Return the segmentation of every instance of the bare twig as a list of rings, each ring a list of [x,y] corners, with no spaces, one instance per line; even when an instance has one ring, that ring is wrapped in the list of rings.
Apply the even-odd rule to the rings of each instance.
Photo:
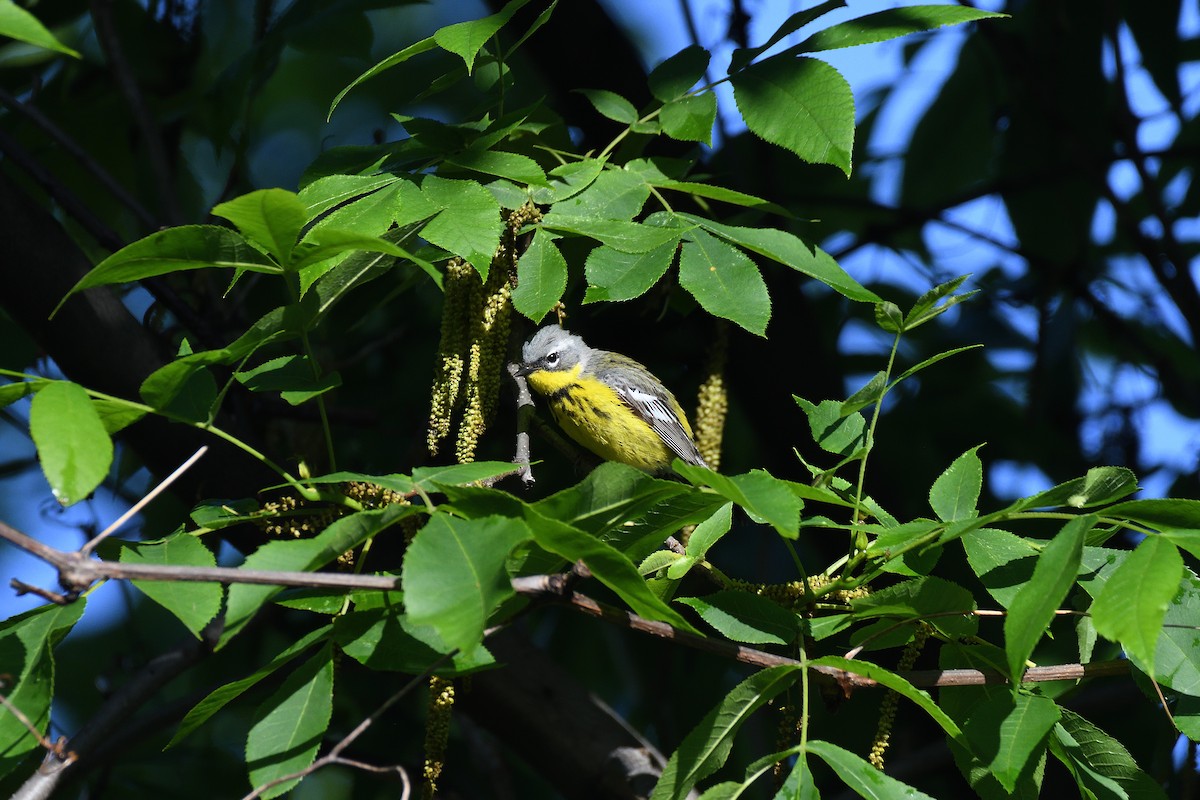
[[[349,759],[342,758],[341,753],[348,747],[392,706],[416,687],[424,682],[439,667],[459,652],[456,648],[451,652],[442,656],[428,666],[420,675],[416,676],[390,697],[369,716],[362,721],[324,756],[317,759],[307,768],[272,780],[257,787],[242,800],[251,800],[261,796],[263,792],[274,786],[302,778],[325,766],[339,764],[376,772],[397,771],[400,775],[404,786],[402,798],[408,798],[410,791],[409,780],[405,771],[398,765],[382,767],[369,765]]]
[[[76,760],[76,754],[66,750],[66,738],[61,738],[56,742],[52,742],[42,734],[23,711],[11,702],[9,698],[0,693],[0,704],[20,722],[38,742],[41,747],[46,750],[48,755],[54,755],[62,760],[66,765]]]
[[[119,528],[167,488],[201,458],[208,450],[208,445],[201,447],[179,467],[133,505],[110,525],[89,541],[82,546],[79,552],[83,555],[89,555],[101,541]]]
[[[288,571],[249,570],[239,568],[199,567],[121,563],[94,559],[82,553],[56,550],[0,522],[0,536],[58,568],[60,582],[67,591],[65,599],[69,603],[96,580],[111,578],[130,580],[239,583],[315,588],[389,590],[397,588],[398,577]],[[21,583],[21,591],[35,593],[57,602],[45,591]]]
[[[508,363],[507,370],[515,384],[517,395],[517,428],[515,454],[513,460],[518,466],[519,475],[526,488],[530,487],[535,481],[530,465],[530,449],[529,428],[535,409],[526,378],[519,373],[520,364]]]

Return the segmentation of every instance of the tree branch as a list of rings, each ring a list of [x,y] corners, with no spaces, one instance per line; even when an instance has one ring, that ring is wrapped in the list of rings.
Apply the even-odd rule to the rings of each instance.
[[[0,522],[0,536],[58,568],[60,581],[68,593],[62,602],[71,602],[96,579],[111,578],[138,580],[244,583],[315,588],[356,589],[387,591],[399,588],[396,576],[253,570],[235,568],[126,564],[92,559],[79,552],[66,552],[52,548]],[[579,612],[624,627],[753,666],[803,665],[802,661],[722,640],[705,638],[600,602],[570,589],[576,576],[571,573],[524,576],[511,579],[512,588],[517,594],[560,602]],[[969,669],[905,671],[895,673],[920,688],[1010,683],[1007,675],[996,671]],[[1028,683],[1128,674],[1129,666],[1127,660],[1029,668],[1021,680]],[[847,696],[855,688],[874,688],[882,686],[877,681],[836,668],[809,664],[814,672],[836,682]]]

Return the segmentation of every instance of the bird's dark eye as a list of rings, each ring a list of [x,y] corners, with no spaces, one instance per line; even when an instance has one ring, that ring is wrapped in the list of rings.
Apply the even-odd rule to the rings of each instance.
[[[559,354],[556,352],[550,352],[546,357],[546,363],[551,366],[555,365],[559,359]]]

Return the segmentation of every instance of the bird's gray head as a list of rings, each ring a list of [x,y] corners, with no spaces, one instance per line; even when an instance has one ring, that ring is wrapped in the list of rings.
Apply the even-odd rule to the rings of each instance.
[[[578,364],[586,365],[591,350],[584,342],[580,336],[572,334],[556,325],[549,325],[539,330],[524,345],[522,351],[522,374],[528,374],[537,370],[562,371],[572,369]]]

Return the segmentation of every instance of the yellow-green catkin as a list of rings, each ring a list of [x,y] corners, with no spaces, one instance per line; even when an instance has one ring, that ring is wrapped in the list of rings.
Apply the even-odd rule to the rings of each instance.
[[[450,433],[454,408],[460,401],[461,380],[468,350],[468,335],[477,312],[482,287],[475,269],[463,259],[456,257],[448,261],[443,281],[444,301],[438,357],[431,395],[431,408],[427,444],[430,455],[436,455],[441,443]]]
[[[746,592],[764,597],[786,608],[801,608],[808,605],[804,581],[798,580],[780,584],[761,584],[735,579],[730,581],[727,588]],[[863,585],[852,589],[837,589],[820,594],[820,601],[831,603],[848,603],[853,599],[870,595],[870,586]],[[808,583],[815,592],[829,585],[832,579],[818,574],[809,576]]]
[[[784,702],[778,709],[779,720],[776,732],[776,751],[780,752],[789,749],[798,739],[802,722],[801,715],[791,702]],[[777,784],[781,784],[784,778],[785,770],[788,764],[787,760],[781,760],[774,764],[772,772]]]
[[[424,800],[432,800],[436,796],[437,782],[444,769],[447,743],[449,738],[450,721],[455,695],[454,685],[452,681],[434,676],[430,678],[429,685],[430,694],[425,735],[425,755],[423,769],[423,780],[421,796]]]
[[[507,350],[512,311],[511,294],[517,280],[517,267],[520,255],[518,233],[525,225],[540,220],[540,211],[530,202],[518,209],[504,212],[505,227],[498,247],[491,262],[487,281],[483,285],[480,305],[473,321],[467,357],[467,381],[464,410],[456,444],[456,456],[459,463],[467,463],[474,460],[478,442],[496,411]]]
[[[868,759],[871,764],[881,771],[884,769],[884,756],[889,745],[891,732],[894,722],[900,697],[898,693],[888,690],[881,704],[879,721]],[[926,623],[920,623],[915,631],[914,639],[907,644],[896,667],[897,671],[911,670],[931,632],[931,627]]]
[[[699,388],[694,430],[696,445],[702,457],[711,469],[718,470],[720,465],[724,430],[728,409],[727,388],[724,375],[728,348],[728,330],[726,325],[718,324],[710,352],[706,369],[706,377]]]
[[[443,285],[445,297],[438,362],[431,393],[431,409],[427,444],[431,455],[436,455],[442,442],[452,431],[454,414],[461,409],[455,448],[456,459],[461,463],[473,462],[478,443],[497,407],[507,349],[512,308],[511,293],[516,284],[520,246],[518,232],[525,226],[540,219],[540,211],[531,202],[518,209],[502,212],[506,227],[490,264],[486,281],[482,282],[472,266],[459,258],[451,259],[447,267]]]

